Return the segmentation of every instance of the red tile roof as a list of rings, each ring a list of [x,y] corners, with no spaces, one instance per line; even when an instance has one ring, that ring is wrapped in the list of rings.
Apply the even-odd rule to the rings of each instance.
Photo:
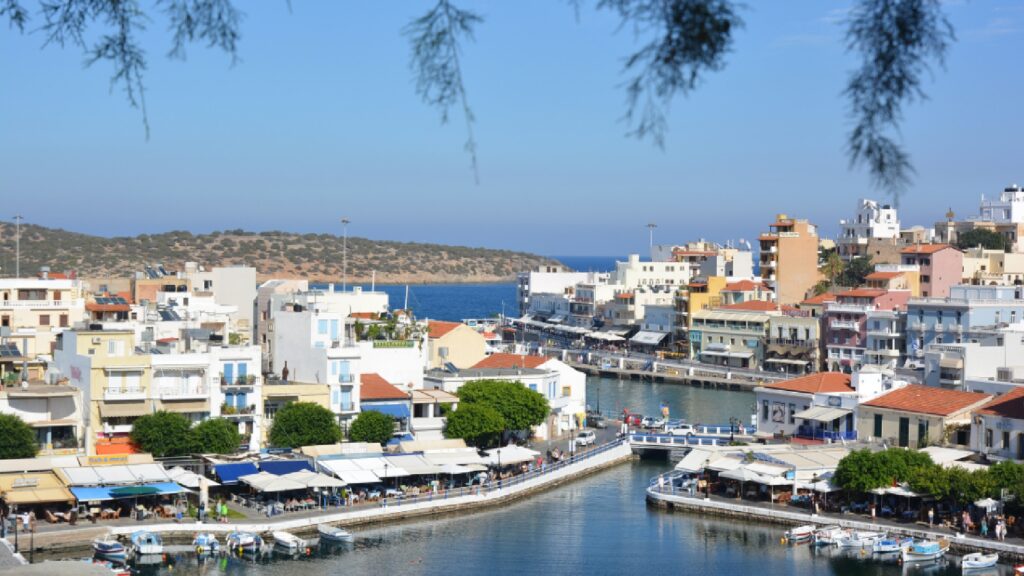
[[[956,249],[947,244],[918,244],[902,249],[901,254],[932,254],[947,249]]]
[[[837,372],[820,372],[789,380],[764,385],[763,388],[811,394],[820,393],[831,393],[852,392],[856,391],[850,385],[851,379],[850,375]]]
[[[858,288],[841,292],[836,295],[839,297],[864,298],[876,298],[886,294],[886,290],[880,289]]]
[[[351,317],[359,319],[376,319],[378,314],[371,312],[353,312],[349,314]]]
[[[999,416],[1005,418],[1024,419],[1024,386],[1015,388],[1011,391],[1002,395],[998,396],[976,411],[980,414]]]
[[[549,361],[549,358],[543,356],[510,354],[506,353],[495,353],[485,358],[471,368],[483,369],[487,368],[496,369],[525,368],[533,369],[539,367]]]
[[[829,302],[834,302],[836,298],[835,294],[827,292],[804,300],[800,304],[812,305],[816,305],[823,304]]]
[[[903,272],[872,272],[865,277],[866,280],[887,280],[891,279],[896,278],[903,275]]]
[[[921,385],[908,385],[861,404],[866,406],[896,410],[914,413],[948,416],[960,412],[988,399],[990,395],[973,392],[968,392]]]
[[[498,338],[498,335],[494,332],[486,331],[482,333],[482,334],[485,339],[494,339]]]
[[[384,400],[405,399],[409,399],[409,394],[403,391],[394,385],[388,382],[378,374],[374,373],[364,373],[360,375],[360,400]]]
[[[734,282],[728,283],[723,290],[726,291],[753,291],[763,286],[750,280],[741,280]]]
[[[436,339],[444,336],[461,325],[461,323],[455,322],[430,321],[428,325],[429,338]]]
[[[619,293],[615,295],[615,298],[620,299],[631,299],[634,297],[634,293],[630,292],[625,292],[623,293]]]

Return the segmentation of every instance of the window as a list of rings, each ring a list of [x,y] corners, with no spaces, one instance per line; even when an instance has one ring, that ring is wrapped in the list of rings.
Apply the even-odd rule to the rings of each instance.
[[[66,314],[61,314],[59,317],[59,326],[62,327],[68,327],[69,325],[69,316]]]
[[[530,385],[529,383],[529,389],[535,392],[539,391],[538,390],[538,388],[536,384],[535,383],[531,383]]]
[[[899,417],[898,438],[898,447],[909,447],[909,417]]]
[[[107,354],[110,356],[120,356],[124,354],[124,342],[117,340],[110,340],[106,343],[108,344],[107,349],[108,347]]]
[[[317,325],[318,335],[328,335],[328,330],[329,324],[328,320],[318,320]]]
[[[796,405],[791,403],[790,405],[789,403],[789,422],[791,425],[796,423],[795,422]]]
[[[762,421],[767,421],[769,412],[769,400],[763,400],[762,407]]]
[[[985,435],[984,444],[986,448],[992,448],[993,442],[993,430],[988,427],[985,431]]]
[[[883,418],[881,414],[874,414],[874,423],[873,436],[876,438],[882,438],[883,422]]]
[[[43,314],[39,316],[39,325],[42,326],[49,326],[50,324],[50,315],[48,314]]]
[[[928,420],[924,419],[918,419],[918,432],[917,445],[919,449],[927,445],[928,441],[929,424]]]
[[[1010,446],[1010,435],[1009,431],[1004,430],[1002,433],[1002,450],[1009,450]]]
[[[341,390],[341,400],[340,402],[342,411],[349,411],[353,409],[351,397],[352,393],[351,389],[345,388]]]

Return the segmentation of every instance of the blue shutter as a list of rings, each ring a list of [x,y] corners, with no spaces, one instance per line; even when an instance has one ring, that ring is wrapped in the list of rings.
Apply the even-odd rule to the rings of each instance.
[[[234,364],[226,363],[224,366],[224,375],[225,379],[228,384],[234,384]]]
[[[350,382],[350,362],[346,360],[339,362],[339,370],[340,374],[339,379],[340,382]]]
[[[328,325],[329,325],[327,320],[318,320],[318,334],[323,335],[328,335]]]
[[[238,374],[240,378],[242,378],[246,377],[247,373],[247,364],[245,363],[240,363],[242,362],[238,363]]]
[[[247,394],[243,392],[236,395],[236,408],[245,408],[247,405]]]
[[[341,389],[341,410],[351,410],[352,406],[351,393],[351,389]]]
[[[225,402],[224,402],[226,406],[234,406],[235,404],[234,396],[235,396],[233,392],[229,392],[225,393]]]
[[[336,319],[332,319],[330,322],[330,338],[333,340],[339,340],[339,321]]]

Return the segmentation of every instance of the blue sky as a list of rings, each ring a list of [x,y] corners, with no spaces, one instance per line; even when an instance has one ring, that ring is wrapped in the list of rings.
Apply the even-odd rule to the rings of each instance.
[[[843,146],[847,123],[841,90],[855,59],[844,51],[839,23],[850,2],[815,0],[747,3],[733,52],[724,71],[711,75],[694,95],[674,101],[665,150],[624,136],[621,62],[636,42],[612,15],[583,8],[578,22],[569,3],[544,0],[461,2],[487,18],[462,58],[468,93],[477,118],[480,182],[476,185],[463,146],[465,126],[456,110],[447,126],[416,97],[402,25],[431,6],[431,2],[294,2],[291,14],[284,2],[238,3],[247,9],[237,66],[220,52],[192,46],[185,62],[164,58],[170,40],[158,15],[143,40],[150,57],[147,79],[151,139],[146,141],[139,113],[129,107],[119,90],[110,91],[108,64],[83,69],[80,51],[42,46],[42,37],[3,29],[0,39],[0,193],[7,216],[22,213],[28,222],[109,236],[181,229],[204,231],[235,228],[340,233],[339,217],[348,215],[352,236],[520,249],[547,254],[614,255],[646,249],[648,221],[657,222],[656,241],[753,238],[780,212],[811,219],[832,236],[860,197],[881,197],[862,170],[849,170]],[[903,222],[931,225],[950,207],[962,215],[976,214],[980,194],[995,195],[1008,183],[1024,181],[1020,136],[1024,131],[1024,67],[1019,59],[1024,31],[1024,2],[946,2],[958,36],[945,67],[924,85],[931,99],[907,108],[902,137],[919,172],[900,212]]]

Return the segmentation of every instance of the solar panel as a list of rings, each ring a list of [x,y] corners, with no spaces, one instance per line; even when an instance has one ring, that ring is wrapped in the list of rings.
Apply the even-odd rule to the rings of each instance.
[[[0,357],[20,357],[21,355],[19,350],[16,344],[10,343],[0,344]]]
[[[124,305],[128,304],[125,298],[121,297],[117,297],[115,298],[114,299],[116,304]]]

